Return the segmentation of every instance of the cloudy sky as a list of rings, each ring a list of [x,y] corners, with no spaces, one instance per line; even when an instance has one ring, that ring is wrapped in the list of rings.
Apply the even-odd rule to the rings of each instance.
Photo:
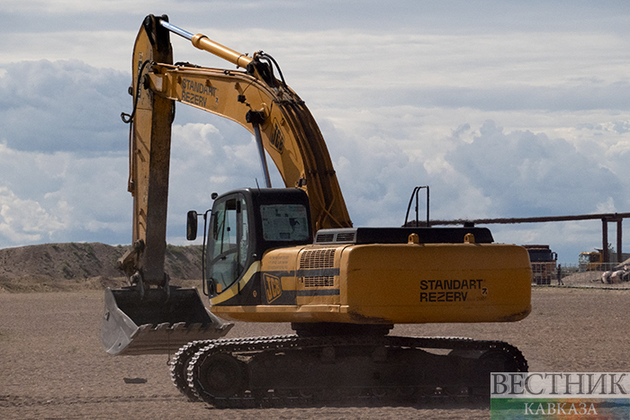
[[[120,112],[130,112],[131,49],[145,14],[168,14],[172,23],[194,33],[198,32],[241,52],[265,51],[278,60],[289,85],[306,101],[325,135],[355,226],[397,226],[403,223],[408,199],[415,185],[431,186],[431,219],[445,219],[546,216],[630,211],[630,2],[621,1],[433,1],[231,0],[221,1],[179,0],[125,1],[115,0],[4,0],[0,15],[0,205],[0,248],[48,242],[94,242],[128,244],[131,240],[131,196],[126,192],[128,127],[120,121]],[[245,130],[231,122],[179,105],[174,127],[168,242],[184,245],[185,212],[190,209],[204,210],[211,205],[210,192],[255,185],[261,175],[252,138]],[[562,263],[576,263],[579,252],[601,247],[601,221],[490,226],[497,242],[550,244]],[[212,67],[234,67],[193,48],[186,40],[173,36],[175,59]],[[624,228],[624,250],[630,253],[630,222]],[[609,242],[616,244],[616,229],[611,223]]]

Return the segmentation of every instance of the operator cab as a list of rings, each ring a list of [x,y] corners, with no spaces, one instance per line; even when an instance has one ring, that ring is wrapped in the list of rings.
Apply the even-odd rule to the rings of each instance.
[[[313,234],[311,225],[310,210],[307,194],[301,189],[242,189],[229,192],[220,196],[215,199],[207,228],[207,241],[204,237],[204,284],[208,288],[204,291],[211,297],[221,294],[243,276],[252,263],[261,259],[265,251],[274,248],[304,245],[313,243]],[[195,239],[197,229],[196,225],[197,213],[189,211],[188,224],[188,239]]]

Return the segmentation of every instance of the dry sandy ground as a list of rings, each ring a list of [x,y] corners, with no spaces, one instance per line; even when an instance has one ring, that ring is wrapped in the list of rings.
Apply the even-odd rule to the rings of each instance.
[[[203,403],[188,403],[170,383],[166,356],[111,357],[101,349],[99,330],[102,311],[102,291],[85,291],[73,293],[52,293],[0,294],[0,419],[139,419],[158,418],[181,419],[355,419],[444,418],[453,419],[490,418],[489,409],[481,407],[333,407],[278,409],[219,410],[206,407]],[[500,339],[518,346],[528,359],[531,371],[630,371],[630,325],[627,312],[630,290],[536,288],[533,292],[533,310],[531,315],[521,322],[509,324],[470,324],[400,326],[394,332],[398,335],[415,335],[464,336],[480,339]],[[287,325],[237,324],[229,336],[272,335],[290,333]]]

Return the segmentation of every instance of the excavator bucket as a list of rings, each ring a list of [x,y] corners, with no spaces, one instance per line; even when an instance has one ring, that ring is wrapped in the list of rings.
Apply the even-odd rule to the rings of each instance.
[[[102,328],[102,341],[108,353],[112,355],[138,355],[174,353],[179,348],[189,342],[197,340],[215,339],[225,336],[234,324],[224,323],[205,308],[196,289],[188,289],[169,286],[169,293],[161,289],[147,289],[142,297],[136,287],[128,287],[117,289],[106,289],[105,294],[105,307]]]

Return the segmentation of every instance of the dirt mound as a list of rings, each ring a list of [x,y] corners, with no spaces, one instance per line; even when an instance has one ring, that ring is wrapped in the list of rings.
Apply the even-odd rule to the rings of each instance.
[[[127,284],[123,274],[116,267],[116,262],[129,247],[113,246],[100,243],[59,243],[0,249],[0,292],[59,291],[66,291],[86,289],[101,289],[107,287],[119,287]],[[201,246],[177,246],[167,245],[165,270],[172,278],[172,284],[179,284],[187,280],[197,280],[201,278]]]
[[[568,285],[587,285],[593,283],[601,283],[601,272],[595,271],[588,271],[586,272],[580,272],[572,274],[562,278],[563,282]]]
[[[565,286],[574,287],[599,288],[604,289],[630,289],[630,282],[625,281],[621,283],[611,284],[604,284],[602,281],[602,276],[603,272],[599,271],[589,271],[585,272],[579,272],[563,277],[563,283]]]

